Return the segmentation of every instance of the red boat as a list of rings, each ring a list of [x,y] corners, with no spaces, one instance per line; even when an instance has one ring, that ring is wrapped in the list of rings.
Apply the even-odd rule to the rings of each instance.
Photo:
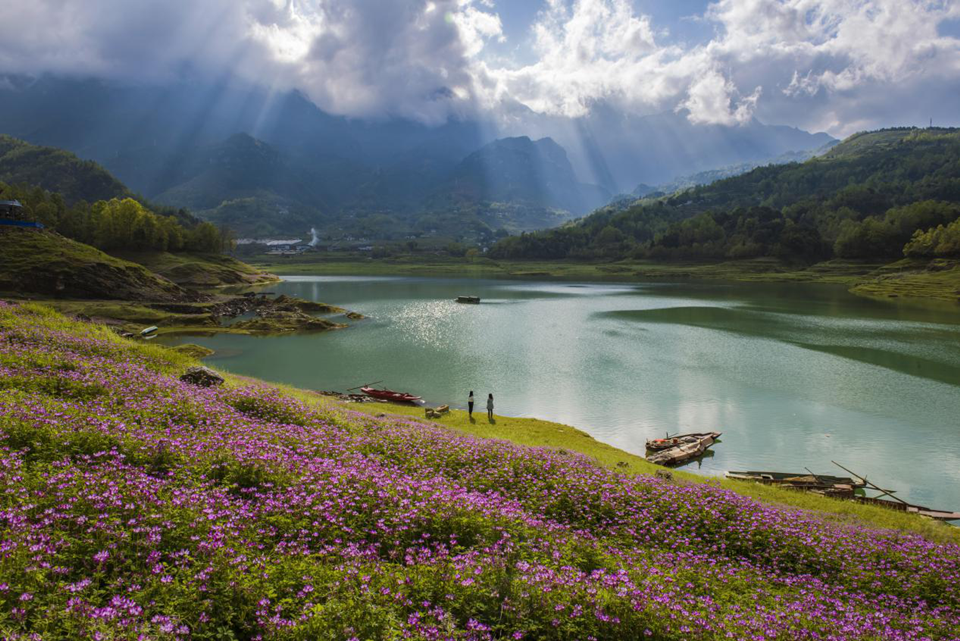
[[[421,397],[412,395],[407,393],[399,392],[383,389],[377,389],[365,386],[361,388],[361,391],[368,396],[393,402],[403,402],[412,403],[421,400]]]

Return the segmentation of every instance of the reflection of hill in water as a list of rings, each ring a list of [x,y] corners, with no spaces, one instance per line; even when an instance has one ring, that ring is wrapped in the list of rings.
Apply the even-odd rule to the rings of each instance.
[[[601,317],[646,323],[677,324],[728,332],[743,336],[769,338],[807,349],[878,366],[898,372],[960,387],[960,368],[955,363],[960,350],[945,343],[939,355],[942,360],[906,350],[916,349],[909,342],[916,333],[907,331],[903,326],[887,326],[882,323],[875,327],[868,327],[861,323],[834,319],[812,322],[808,317],[760,311],[755,308],[739,308],[693,306],[637,310],[628,310],[597,313]],[[845,337],[840,330],[851,323],[855,325],[855,340]],[[925,328],[929,331],[956,338],[958,334],[940,329]],[[863,345],[864,340],[875,342],[877,346]],[[954,362],[949,361],[950,351],[954,352]]]

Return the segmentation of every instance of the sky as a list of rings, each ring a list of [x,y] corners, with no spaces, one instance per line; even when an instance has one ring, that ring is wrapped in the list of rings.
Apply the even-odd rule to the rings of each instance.
[[[236,77],[275,91],[299,90],[326,112],[360,118],[410,118],[434,125],[455,118],[485,117],[505,124],[532,116],[581,119],[600,107],[629,117],[676,111],[696,124],[742,125],[754,119],[842,136],[860,130],[893,125],[960,125],[960,0],[418,0],[7,0],[0,4],[0,74],[83,76],[124,82],[163,83],[195,77]]]

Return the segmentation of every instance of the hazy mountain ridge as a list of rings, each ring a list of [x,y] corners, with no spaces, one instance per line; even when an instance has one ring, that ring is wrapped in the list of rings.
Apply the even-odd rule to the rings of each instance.
[[[445,219],[444,230],[457,230],[456,218],[514,231],[531,230],[558,224],[603,204],[625,179],[638,175],[646,182],[744,161],[763,161],[787,151],[819,146],[822,136],[753,122],[743,127],[696,127],[680,114],[615,120],[601,108],[589,118],[562,124],[555,120],[527,118],[532,134],[505,138],[491,123],[453,120],[437,128],[406,120],[362,121],[326,114],[296,92],[271,95],[259,89],[231,82],[154,87],[46,77],[35,80],[12,78],[0,92],[0,129],[36,143],[60,146],[100,162],[133,189],[170,206],[190,208],[211,219],[231,224],[244,234],[301,233],[313,225],[333,233],[402,234],[410,230],[439,230],[435,221]],[[568,132],[571,123],[581,132],[574,139],[550,137],[550,131]],[[513,148],[503,140],[528,140],[533,149]]]
[[[640,198],[669,195],[681,190],[707,185],[717,181],[741,175],[761,166],[778,165],[805,161],[816,156],[824,155],[841,141],[831,141],[822,147],[815,149],[788,152],[767,161],[742,163],[696,173],[678,178],[668,183],[656,186],[651,186],[641,182],[629,195]]]

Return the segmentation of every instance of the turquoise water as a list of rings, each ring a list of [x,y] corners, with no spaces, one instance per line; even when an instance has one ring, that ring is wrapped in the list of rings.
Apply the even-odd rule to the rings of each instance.
[[[341,390],[380,379],[385,386],[422,395],[430,402],[464,407],[469,389],[482,398],[494,392],[497,413],[541,418],[571,424],[612,445],[643,455],[645,439],[671,432],[716,430],[724,434],[710,456],[685,468],[718,475],[733,468],[843,473],[830,463],[833,459],[899,492],[899,496],[937,508],[960,510],[960,306],[914,307],[862,299],[830,286],[700,283],[637,283],[621,284],[370,277],[290,277],[272,290],[347,307],[370,317],[342,331],[283,337],[221,336],[179,339],[211,347],[218,353],[207,362],[231,371],[317,390]],[[452,301],[459,294],[481,295],[481,305],[461,305]]]

